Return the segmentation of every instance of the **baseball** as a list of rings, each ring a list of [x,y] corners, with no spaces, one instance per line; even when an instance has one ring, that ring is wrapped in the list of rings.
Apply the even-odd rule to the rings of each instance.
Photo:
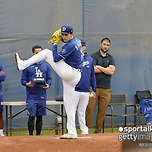
[[[91,97],[95,96],[91,93],[90,96]]]

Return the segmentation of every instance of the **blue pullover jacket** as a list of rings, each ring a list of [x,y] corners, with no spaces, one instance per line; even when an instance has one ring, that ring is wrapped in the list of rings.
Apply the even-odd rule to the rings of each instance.
[[[87,53],[84,54],[83,63],[81,77],[80,81],[78,83],[75,88],[75,91],[82,92],[90,92],[90,86],[92,86],[92,89],[95,93],[96,91],[96,80],[95,75],[93,62],[93,58],[88,55],[87,54]]]
[[[26,90],[27,100],[33,100],[38,99],[38,100],[42,99],[46,99],[47,97],[46,93],[46,89],[42,88],[45,86],[43,85],[36,85],[32,87],[28,87],[27,88],[26,83],[31,82],[33,82],[34,79],[45,81],[47,85],[48,83],[50,86],[52,82],[51,73],[51,69],[49,65],[46,62],[42,61],[37,64],[38,63],[36,63],[32,65],[31,65],[25,69],[24,69],[22,73],[21,84],[24,86],[26,86]]]
[[[5,81],[6,77],[6,75],[4,69],[2,65],[0,65],[0,71],[4,72],[4,75],[0,75],[0,92],[2,92],[2,82]]]

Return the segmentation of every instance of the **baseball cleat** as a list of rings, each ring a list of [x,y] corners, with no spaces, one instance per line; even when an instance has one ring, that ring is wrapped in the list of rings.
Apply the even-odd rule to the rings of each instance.
[[[24,69],[22,67],[21,64],[21,59],[19,57],[18,53],[15,53],[15,59],[17,66],[17,68],[19,71]]]
[[[65,134],[61,136],[60,139],[77,139],[77,134]]]
[[[1,135],[0,136],[6,136],[3,134]]]

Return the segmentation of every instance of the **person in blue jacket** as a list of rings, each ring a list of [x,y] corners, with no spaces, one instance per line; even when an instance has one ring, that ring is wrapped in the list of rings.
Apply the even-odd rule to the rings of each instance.
[[[96,79],[95,75],[93,62],[93,58],[86,53],[88,52],[85,52],[86,46],[86,42],[82,39],[81,41],[83,53],[83,63],[81,77],[80,81],[78,83],[75,88],[75,95],[73,103],[75,104],[75,111],[77,110],[79,125],[81,130],[81,134],[88,134],[88,127],[86,125],[85,114],[89,99],[89,97],[94,98],[96,97]],[[90,94],[90,91],[90,87],[92,87],[92,90]]]
[[[46,90],[49,89],[50,86],[52,82],[51,74],[51,70],[49,64],[44,61],[42,61],[31,65],[25,69],[24,69],[22,73],[21,84],[24,86],[26,86],[26,105],[28,112],[28,117],[29,115],[28,122],[28,127],[29,135],[33,135],[34,127],[34,122],[36,116],[36,135],[40,135],[41,134],[42,124],[42,116],[46,115],[46,105],[47,95]],[[41,51],[42,49],[42,47],[37,45],[32,48],[32,55],[34,55]]]
[[[0,67],[0,136],[4,136],[3,131],[3,114],[2,116],[3,110],[3,105],[2,107],[1,103],[3,100],[2,86],[2,82],[5,81],[6,77],[5,70],[4,72],[4,68],[1,64]]]

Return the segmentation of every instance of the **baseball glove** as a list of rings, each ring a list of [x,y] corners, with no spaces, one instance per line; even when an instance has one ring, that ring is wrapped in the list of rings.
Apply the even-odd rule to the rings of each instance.
[[[55,43],[59,43],[60,42],[62,38],[61,29],[59,29],[53,33],[48,43],[54,44]]]

